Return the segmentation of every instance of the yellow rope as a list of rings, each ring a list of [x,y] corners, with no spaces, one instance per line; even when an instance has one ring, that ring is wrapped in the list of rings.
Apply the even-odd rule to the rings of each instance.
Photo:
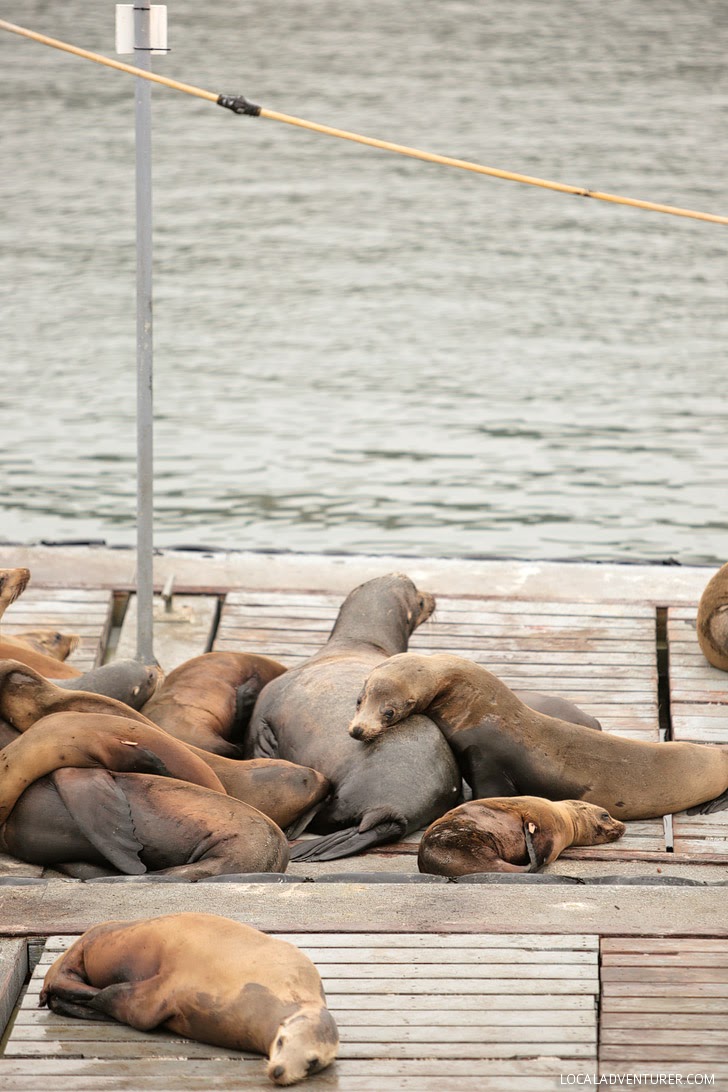
[[[485,166],[468,161],[427,152],[410,147],[369,137],[309,121],[260,107],[259,113],[261,117],[413,158],[480,174],[579,196],[656,212],[727,225],[728,217],[606,193]],[[151,81],[181,92],[217,103],[220,98],[218,94],[147,71],[83,49],[5,21],[0,19],[0,28],[92,61]]]

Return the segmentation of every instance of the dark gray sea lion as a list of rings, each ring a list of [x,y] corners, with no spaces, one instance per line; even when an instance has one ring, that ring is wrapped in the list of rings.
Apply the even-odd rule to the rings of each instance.
[[[338,1030],[328,1010],[320,977],[312,961],[290,943],[269,937],[248,926],[215,915],[184,913],[132,922],[107,922],[92,927],[51,966],[45,978],[39,1002],[64,1015],[97,1019],[102,1013],[144,1032],[159,1027],[212,1045],[239,1050],[253,1050],[269,1056],[267,1075],[275,1084],[290,1085],[329,1066],[338,1050]]]
[[[357,853],[370,846],[395,840],[431,821],[459,801],[460,779],[453,755],[435,724],[422,716],[409,722],[400,734],[389,735],[373,748],[354,741],[346,732],[357,694],[370,670],[388,656],[405,649],[411,633],[434,609],[434,597],[419,591],[404,574],[391,574],[360,585],[345,599],[327,643],[314,657],[270,682],[259,695],[251,722],[247,754],[258,757],[283,758],[321,771],[332,783],[332,795],[316,817],[311,829],[331,833],[295,846],[290,857],[299,860],[329,860]]]
[[[166,777],[111,772],[107,770],[64,768],[34,782],[20,797],[0,833],[0,848],[23,861],[55,867],[77,877],[109,873],[110,867],[128,875],[158,873],[183,881],[194,881],[214,875],[255,872],[284,872],[288,862],[288,841],[275,823],[256,809],[233,798],[189,782]]]
[[[147,665],[132,659],[121,659],[80,674],[78,678],[55,681],[56,685],[66,690],[84,691],[109,697],[121,702],[136,710],[141,710],[153,695],[161,677],[161,670],[153,665]]]
[[[552,801],[530,796],[478,799],[460,805],[432,823],[422,836],[418,853],[418,864],[421,872],[455,877],[480,872],[533,872],[557,859],[563,850],[573,845],[587,846],[611,842],[621,837],[626,828],[624,824],[612,818],[602,807],[579,800]]]
[[[531,708],[546,715],[601,731],[602,727],[598,719],[585,712],[573,703],[561,697],[529,691],[513,690],[517,697]]]
[[[476,663],[447,654],[424,656],[409,653],[389,658],[372,671],[357,701],[357,712],[348,730],[359,739],[379,742],[391,734],[388,730],[414,713],[425,713],[438,725],[458,758],[462,772],[477,798],[520,795],[541,796],[551,800],[582,799],[597,804],[621,820],[653,818],[699,806],[702,811],[722,810],[728,803],[728,747],[675,742],[648,743],[615,736],[549,717],[528,708],[498,679]]]
[[[169,674],[143,707],[144,715],[180,740],[210,752],[231,757],[242,757],[241,744],[248,726],[256,698],[264,686],[287,669],[270,658],[254,654],[231,652],[210,652],[186,661]]]
[[[697,635],[700,648],[710,664],[724,671],[728,671],[728,564],[725,564],[709,581],[702,594],[699,604],[697,618]]]

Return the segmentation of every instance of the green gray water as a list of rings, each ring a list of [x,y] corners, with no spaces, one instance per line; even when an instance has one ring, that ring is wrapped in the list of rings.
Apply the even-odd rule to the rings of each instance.
[[[594,202],[407,160],[260,119],[240,118],[204,102],[158,88],[154,90],[156,522],[157,544],[446,555],[722,562],[728,556],[726,502],[726,228]],[[272,109],[489,165],[621,194],[725,214],[728,19],[718,0],[613,0],[609,3],[353,0],[224,5],[175,0],[169,4],[171,56],[153,62],[161,73],[219,92],[242,93]],[[135,531],[135,312],[133,80],[5,33],[0,38],[3,218],[0,230],[1,444],[0,542],[85,539],[132,544]],[[5,6],[4,18],[112,56],[114,4],[27,0]]]

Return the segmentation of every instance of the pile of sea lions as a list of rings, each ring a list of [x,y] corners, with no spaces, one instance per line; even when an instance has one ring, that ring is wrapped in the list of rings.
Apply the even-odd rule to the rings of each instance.
[[[360,584],[344,600],[328,640],[316,654],[289,671],[271,658],[240,652],[210,652],[187,661],[162,680],[157,669],[124,660],[66,680],[55,676],[60,659],[16,643],[0,670],[0,848],[21,859],[86,878],[116,872],[194,880],[227,873],[284,872],[289,861],[323,861],[346,857],[427,827],[419,857],[420,870],[455,876],[474,871],[538,871],[569,845],[596,845],[620,837],[625,821],[656,817],[690,808],[709,812],[728,806],[728,748],[686,743],[644,743],[601,732],[599,723],[562,698],[512,691],[481,665],[456,655],[408,653],[408,638],[432,614],[436,601],[403,573],[394,573]],[[728,565],[708,583],[698,612],[698,639],[712,663],[728,665]],[[28,570],[0,570],[0,615],[27,586]],[[59,634],[47,647],[72,645]],[[28,661],[43,656],[42,671]]]

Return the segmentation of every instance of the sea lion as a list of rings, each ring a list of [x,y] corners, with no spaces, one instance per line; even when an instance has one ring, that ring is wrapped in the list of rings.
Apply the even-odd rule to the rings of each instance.
[[[13,727],[22,732],[38,720],[53,713],[66,711],[111,713],[143,723],[152,724],[148,719],[125,703],[101,694],[64,688],[57,683],[45,678],[41,673],[26,665],[14,660],[0,660],[0,717]],[[143,667],[140,674],[142,690],[147,685],[144,681],[151,669]],[[89,673],[97,677],[102,669]]]
[[[11,638],[6,635],[3,642],[24,649],[29,649],[43,654],[59,661],[64,661],[78,646],[80,639],[79,635],[75,634],[63,633],[52,628],[25,631]]]
[[[120,659],[88,671],[73,679],[59,680],[54,684],[66,690],[79,690],[112,698],[125,704],[136,710],[141,710],[153,695],[162,677],[162,671],[155,665],[145,664],[133,659]]]
[[[25,590],[30,580],[30,569],[18,567],[16,568],[0,568],[0,620],[7,609]]]
[[[434,610],[434,597],[419,591],[406,575],[397,573],[373,579],[353,590],[342,605],[327,644],[310,659],[268,683],[257,700],[250,725],[247,754],[257,757],[279,757],[320,770],[333,785],[332,795],[315,818],[312,830],[333,832],[294,847],[290,857],[297,860],[328,860],[355,854],[372,845],[395,840],[431,821],[459,800],[461,781],[453,755],[433,723],[421,717],[409,723],[402,734],[388,736],[373,748],[359,744],[344,732],[356,696],[370,670],[386,657],[406,648],[409,636]]]
[[[0,848],[23,861],[54,867],[79,878],[110,873],[110,867],[128,875],[162,874],[180,881],[195,881],[215,875],[257,872],[284,872],[288,862],[288,841],[275,823],[256,809],[236,799],[186,781],[138,773],[127,774],[98,769],[63,768],[35,782],[21,795],[0,833]]]
[[[319,809],[330,789],[328,779],[317,770],[284,760],[237,760],[214,754],[179,741],[174,741],[205,763],[219,780],[220,790],[259,809],[295,838]],[[122,702],[104,695],[64,688],[45,679],[33,670],[13,661],[0,662],[0,718],[17,731],[23,732],[37,722],[55,713],[99,714],[125,718],[159,732],[165,731],[139,712]],[[154,668],[138,667],[141,672],[154,672]],[[97,677],[106,669],[97,669]],[[124,679],[132,677],[125,671]],[[165,738],[174,739],[165,732]]]
[[[538,692],[515,690],[512,692],[525,704],[531,708],[546,715],[601,731],[602,727],[598,719],[585,712],[572,702],[558,696],[542,694]]]
[[[83,768],[99,766],[120,772],[147,772],[180,778],[225,794],[221,784],[209,766],[185,746],[154,726],[135,723],[127,718],[88,714],[60,713],[39,721],[0,751],[0,823],[4,822],[19,797],[29,785],[46,774],[66,766]]]
[[[242,758],[241,743],[248,726],[255,700],[265,684],[285,671],[285,667],[268,657],[252,654],[232,652],[209,652],[189,660],[174,669],[142,708],[144,715],[177,738],[205,750],[230,757]]]
[[[728,671],[728,564],[724,564],[713,576],[703,591],[698,607],[697,622],[697,637],[701,650],[710,664],[724,671]]]
[[[45,654],[26,647],[8,637],[0,636],[0,661],[12,660],[30,668],[45,678],[52,679],[71,679],[78,678],[81,674],[80,670],[69,664],[65,663]]]
[[[288,942],[272,938],[249,926],[214,915],[187,912],[132,922],[106,922],[92,927],[49,967],[38,1002],[63,1015],[98,1019],[99,1012],[147,1032],[158,1027],[213,1045],[239,1050],[252,1050],[269,1056],[267,1075],[277,1085],[290,1085],[327,1067],[336,1057],[339,1033],[328,1009],[319,974],[310,959]]]
[[[498,679],[476,663],[448,654],[425,656],[408,653],[393,657],[372,670],[357,701],[357,712],[348,729],[355,738],[379,743],[378,736],[414,713],[425,713],[438,725],[457,756],[464,777],[476,798],[528,794],[554,800],[582,799],[599,805],[621,820],[656,818],[703,804],[702,811],[723,810],[728,804],[728,747],[675,742],[650,743],[632,740],[549,717],[528,708]]]
[[[615,841],[624,834],[626,825],[612,818],[602,807],[578,799],[555,802],[532,796],[480,799],[464,803],[433,822],[423,834],[418,853],[419,872],[450,876],[459,876],[479,872],[534,872],[557,859],[563,850],[572,845],[587,846]]]

